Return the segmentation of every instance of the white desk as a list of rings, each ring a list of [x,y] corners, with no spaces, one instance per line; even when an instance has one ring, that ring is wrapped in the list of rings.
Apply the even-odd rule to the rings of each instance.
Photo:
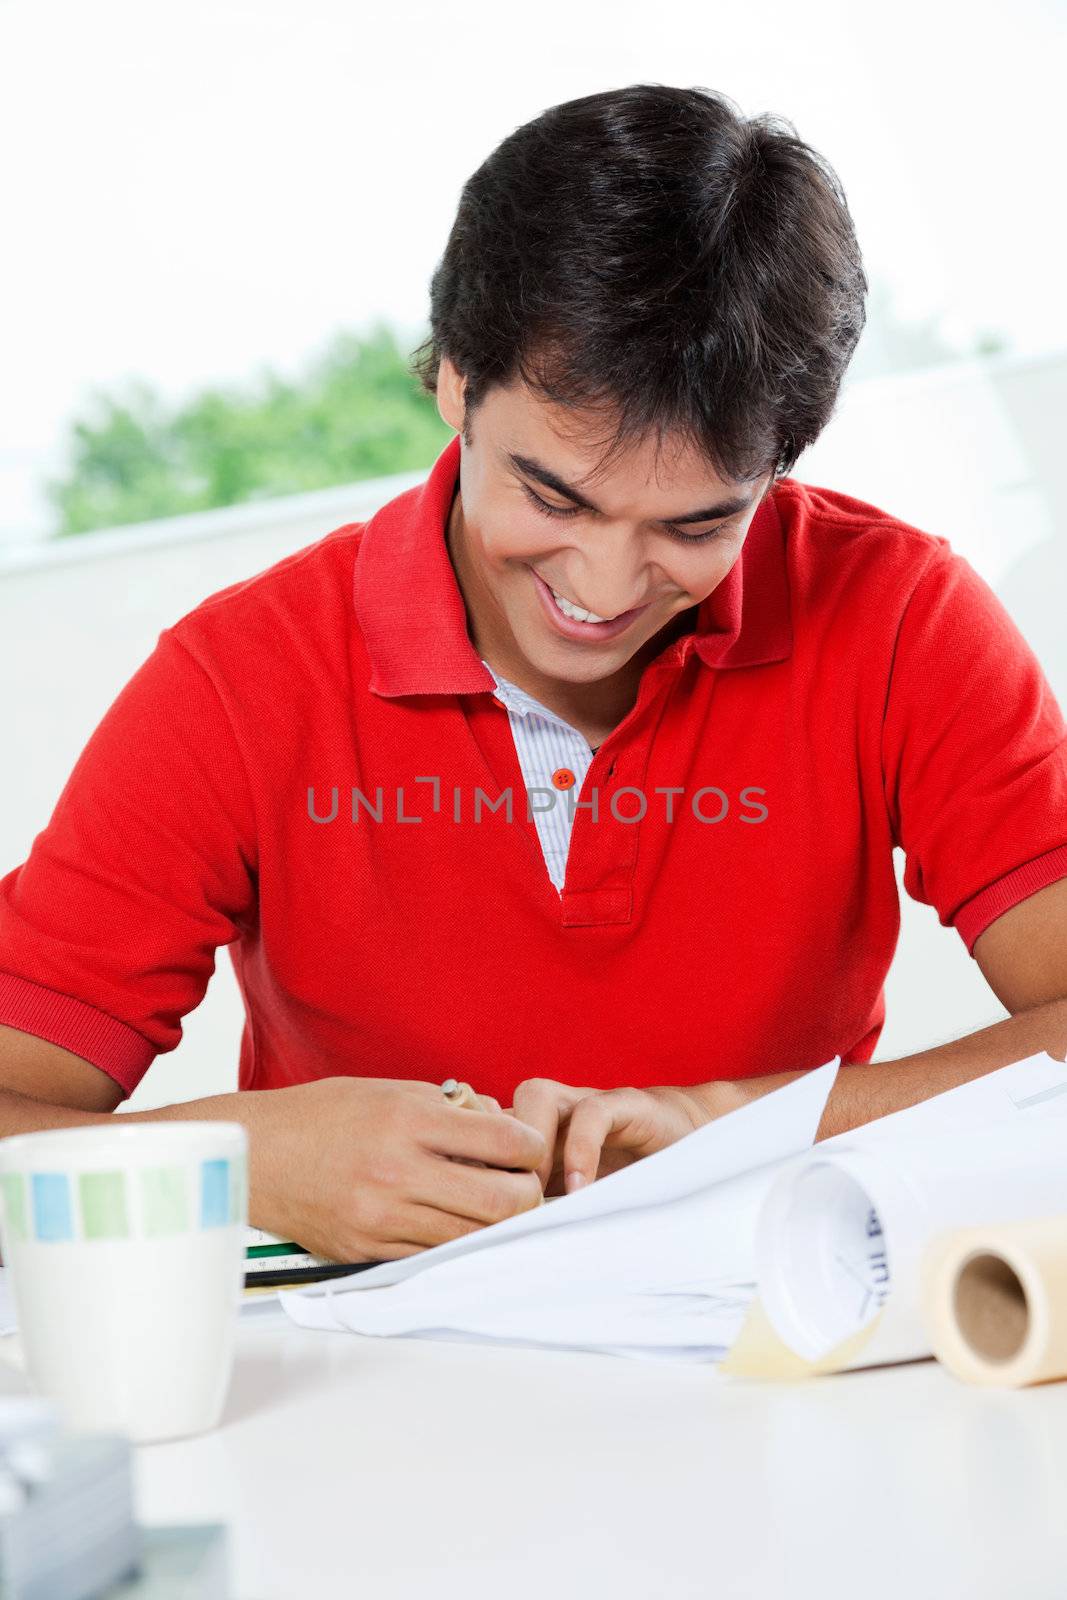
[[[224,1424],[208,1437],[138,1450],[139,1510],[144,1521],[223,1520],[232,1528],[236,1600],[460,1600],[689,1600],[935,1600],[1061,1600],[1067,1592],[1067,1384],[1016,1393],[967,1389],[932,1362],[795,1384],[767,1385],[717,1378],[712,1369],[662,1366],[583,1354],[370,1338],[297,1329],[278,1309],[245,1320]]]

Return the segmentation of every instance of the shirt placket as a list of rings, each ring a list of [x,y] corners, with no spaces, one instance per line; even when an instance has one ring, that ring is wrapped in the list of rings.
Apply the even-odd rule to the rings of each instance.
[[[637,700],[623,721],[606,737],[593,758],[587,774],[589,793],[582,796],[576,811],[571,837],[567,881],[561,897],[563,927],[574,928],[627,923],[633,918],[633,887],[640,833],[653,809],[645,784],[653,737],[668,700],[670,682],[676,675],[676,666],[667,660],[651,663],[644,673]]]
[[[562,926],[572,928],[629,922],[633,911],[633,879],[642,820],[633,820],[634,807],[650,809],[642,790],[654,733],[668,696],[670,679],[676,678],[683,651],[671,650],[645,670],[636,702],[629,713],[594,752],[577,730],[517,688],[497,679],[496,699],[514,718],[534,712],[573,738],[579,764],[567,803],[569,826],[563,883],[555,885],[560,894]],[[524,762],[521,739],[515,739],[520,768],[529,789],[533,765]],[[584,792],[590,772],[594,776],[588,796]],[[611,809],[614,796],[620,799],[618,812]],[[621,790],[633,791],[622,804]]]
[[[563,890],[576,801],[594,755],[585,738],[576,728],[514,686],[498,679],[495,698],[507,710],[516,748],[516,754],[548,873],[558,892]]]

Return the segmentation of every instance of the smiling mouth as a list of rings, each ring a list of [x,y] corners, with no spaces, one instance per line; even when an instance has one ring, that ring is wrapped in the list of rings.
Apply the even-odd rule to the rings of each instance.
[[[610,618],[602,618],[577,604],[555,590],[531,567],[531,571],[543,605],[557,628],[571,638],[593,640],[610,638],[625,631],[636,617],[649,608],[647,603]]]
[[[560,610],[572,620],[587,623],[607,623],[616,620],[616,618],[601,617],[582,607],[557,591],[549,585],[546,585]]]

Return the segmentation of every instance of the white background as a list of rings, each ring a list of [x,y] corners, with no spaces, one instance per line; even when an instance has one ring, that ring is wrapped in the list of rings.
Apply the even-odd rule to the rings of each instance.
[[[944,336],[964,344],[983,328],[1003,331],[1020,354],[1065,346],[1062,87],[1067,11],[1061,0],[1015,0],[1011,6],[950,0],[895,0],[891,8],[833,0],[717,0],[543,0],[523,8],[489,0],[401,0],[391,5],[312,0],[0,0],[0,134],[4,262],[0,308],[0,540],[27,536],[49,520],[37,480],[63,463],[67,420],[92,389],[138,373],[177,396],[209,379],[243,381],[264,361],[294,370],[333,330],[384,315],[417,338],[425,319],[428,278],[444,246],[462,184],[505,134],[558,101],[642,81],[723,90],[746,112],[786,115],[842,176],[872,278],[889,285],[905,317],[942,316]]]

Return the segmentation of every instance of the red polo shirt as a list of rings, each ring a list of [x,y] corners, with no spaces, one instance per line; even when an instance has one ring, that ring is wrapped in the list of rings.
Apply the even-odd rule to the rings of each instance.
[[[538,1074],[598,1086],[694,1082],[869,1059],[884,1019],[882,987],[899,931],[893,847],[906,851],[906,886],[972,945],[983,928],[1018,901],[1067,874],[1067,731],[1037,662],[991,591],[947,543],[845,495],[782,479],[759,508],[739,561],[697,613],[697,630],[668,644],[644,672],[635,706],[597,750],[580,792],[562,894],[549,880],[505,711],[467,634],[465,611],[443,537],[460,461],[458,437],[440,454],[427,482],[246,581],[217,592],[169,628],[97,726],[26,862],[0,879],[0,1021],[66,1046],[131,1090],[203,996],[220,944],[229,946],[248,1012],[240,1047],[240,1086],[266,1088],[337,1074],[467,1080],[508,1105],[517,1082]]]

